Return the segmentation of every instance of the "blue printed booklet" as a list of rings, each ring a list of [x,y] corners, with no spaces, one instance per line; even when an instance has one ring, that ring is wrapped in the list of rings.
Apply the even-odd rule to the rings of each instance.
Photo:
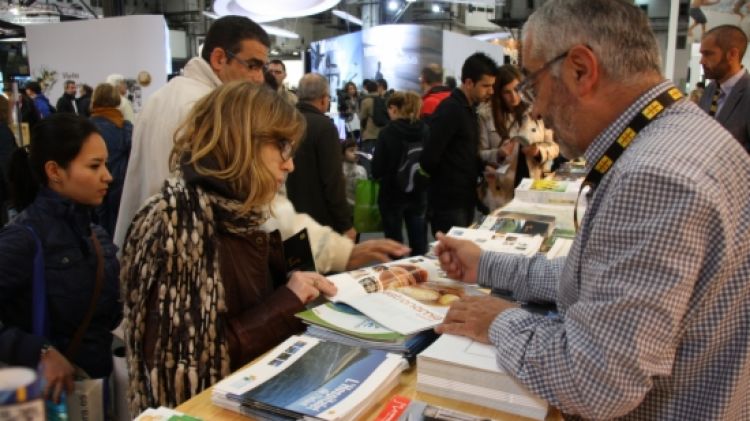
[[[364,412],[372,402],[378,402],[374,397],[383,396],[398,383],[398,376],[406,366],[404,359],[396,354],[316,339],[305,335],[291,337],[269,352],[259,360],[216,384],[212,391],[212,403],[225,408],[250,415],[268,414],[268,419],[315,419],[328,420],[351,419]]]

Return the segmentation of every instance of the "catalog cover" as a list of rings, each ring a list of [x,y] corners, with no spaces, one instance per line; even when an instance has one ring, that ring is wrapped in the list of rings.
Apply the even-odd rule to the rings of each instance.
[[[407,337],[384,327],[355,309],[348,305],[343,303],[325,303],[311,309],[306,310],[295,315],[307,323],[325,327],[341,333],[355,337],[372,341],[395,342],[404,342]]]
[[[363,405],[366,399],[379,391],[394,374],[402,370],[404,362],[400,356],[377,350],[372,350],[325,341],[305,336],[292,336],[257,362],[217,384],[213,393],[223,395],[253,409],[295,418],[310,417],[328,420],[340,419]]]
[[[332,302],[343,302],[358,310],[384,327],[403,335],[408,335],[431,328],[441,323],[451,303],[465,295],[477,295],[476,287],[448,279],[440,269],[437,261],[431,258],[420,256],[400,260],[386,264],[351,271],[329,277],[338,289],[337,295],[329,298]]]

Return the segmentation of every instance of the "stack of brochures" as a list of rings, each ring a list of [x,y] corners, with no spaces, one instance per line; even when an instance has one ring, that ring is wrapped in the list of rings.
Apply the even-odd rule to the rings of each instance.
[[[332,302],[320,305],[297,314],[308,326],[307,334],[314,337],[362,347],[398,353],[411,360],[437,338],[432,328],[442,322],[451,303],[467,295],[481,295],[476,286],[454,281],[445,277],[436,259],[418,256],[335,275],[328,278],[338,287],[338,294],[330,298]]]
[[[430,329],[410,335],[403,335],[384,327],[355,309],[343,303],[326,303],[297,314],[308,326],[306,334],[321,339],[373,349],[378,349],[401,354],[410,361],[436,339],[437,335]]]
[[[367,413],[372,404],[385,397],[390,390],[398,384],[400,374],[407,365],[403,358],[396,354],[337,343],[302,335],[291,337],[249,366],[236,372],[215,385],[212,390],[212,401],[215,405],[259,419],[276,420],[318,419],[323,420],[350,420]]]
[[[575,205],[583,179],[573,180],[566,180],[546,179],[536,180],[528,178],[524,178],[515,189],[515,198],[526,202],[550,204],[554,204]]]
[[[544,419],[548,411],[547,403],[527,390],[510,375],[497,366],[495,348],[489,345],[479,343],[465,337],[444,334],[417,357],[417,391],[471,403],[535,419]]]

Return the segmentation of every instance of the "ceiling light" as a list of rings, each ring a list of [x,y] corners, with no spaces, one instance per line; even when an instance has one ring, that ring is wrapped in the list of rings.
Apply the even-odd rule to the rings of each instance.
[[[440,6],[436,4],[433,4],[431,8],[431,11],[434,13],[438,13],[442,12],[442,10]]]
[[[279,37],[297,39],[299,38],[299,34],[279,27],[267,25],[260,25],[269,35],[273,35]]]
[[[357,25],[362,26],[363,24],[362,20],[344,11],[335,9],[337,10],[332,11],[333,14],[338,17],[342,19]]]
[[[292,55],[297,56],[299,55],[299,51],[296,50],[292,52]]]
[[[388,10],[392,12],[397,10],[399,6],[398,2],[394,0],[390,0],[387,6]]]
[[[263,23],[288,18],[307,16],[317,14],[327,10],[337,5],[341,0],[275,0],[272,2],[263,2],[256,0],[214,0],[213,5],[213,9],[218,16],[233,15],[245,16],[259,23]]]

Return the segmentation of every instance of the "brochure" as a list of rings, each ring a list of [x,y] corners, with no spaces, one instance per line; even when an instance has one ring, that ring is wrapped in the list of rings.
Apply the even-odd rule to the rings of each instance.
[[[356,270],[335,275],[328,278],[338,288],[338,294],[328,298],[334,302],[342,302],[349,305],[387,329],[402,335],[408,335],[432,328],[442,322],[451,303],[467,294],[474,295],[482,294],[473,286],[448,279],[440,269],[436,259],[420,256],[400,260],[389,263]],[[336,314],[326,310],[317,313],[318,318],[325,311],[329,325],[337,325],[349,330],[356,321],[351,320],[338,322],[331,318]]]
[[[398,376],[407,364],[399,355],[326,341],[303,335],[290,337],[255,363],[233,374],[215,385],[212,391],[212,401],[218,405],[241,412],[246,412],[243,407],[249,409],[251,413],[266,413],[294,419],[309,417],[326,420],[350,419],[370,404],[370,397],[385,392],[397,382]]]

